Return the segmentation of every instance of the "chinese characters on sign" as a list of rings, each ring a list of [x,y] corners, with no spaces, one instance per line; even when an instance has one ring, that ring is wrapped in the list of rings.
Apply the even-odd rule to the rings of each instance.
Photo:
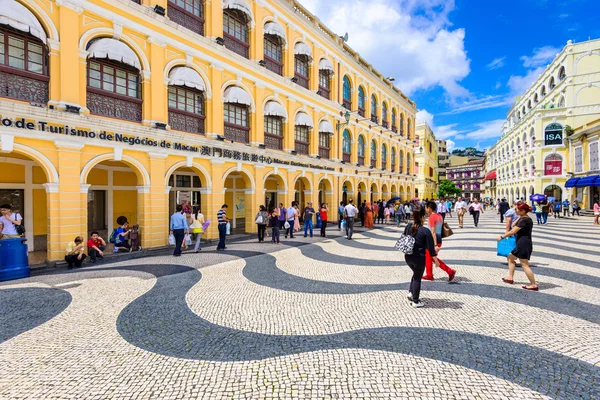
[[[562,161],[550,161],[546,160],[545,163],[545,175],[562,175]]]

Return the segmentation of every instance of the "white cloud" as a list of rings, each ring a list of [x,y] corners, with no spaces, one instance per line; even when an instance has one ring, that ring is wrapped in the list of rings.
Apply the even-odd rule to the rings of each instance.
[[[536,68],[542,66],[544,66],[554,59],[556,55],[560,50],[560,49],[550,46],[546,46],[534,49],[532,56],[523,56],[519,58],[523,61],[523,66],[527,68]]]
[[[450,152],[455,148],[456,144],[453,140],[447,139],[446,141],[447,147],[447,151]]]
[[[419,110],[416,115],[416,119],[417,123],[419,123],[426,122],[431,128],[433,125],[433,120],[434,116],[426,110],[425,109],[423,110]]]
[[[514,75],[509,78],[507,85],[510,89],[513,95],[519,95],[524,93],[539,76],[544,71],[545,67],[539,67],[533,70],[529,70],[525,76],[520,76]]]
[[[452,110],[439,114],[442,115],[449,115],[481,110],[508,106],[513,103],[512,96],[507,97],[506,95],[497,95],[493,96],[485,96],[478,98],[473,98],[458,102],[456,102]]]
[[[327,1],[309,0],[302,3],[319,17],[330,29],[341,35],[348,31],[350,45],[385,75],[395,77],[397,85],[405,93],[410,94],[416,91],[441,86],[450,99],[469,96],[469,92],[458,83],[470,73],[470,63],[464,45],[465,33],[464,29],[451,29],[448,15],[455,8],[453,0],[333,0]]]
[[[465,139],[478,140],[487,140],[496,138],[502,136],[502,126],[506,120],[502,119],[498,119],[485,122],[475,124],[476,129],[468,131],[462,135]]]
[[[504,62],[506,58],[507,57],[501,57],[495,59],[486,66],[487,69],[490,70],[495,70],[501,68],[505,65]]]

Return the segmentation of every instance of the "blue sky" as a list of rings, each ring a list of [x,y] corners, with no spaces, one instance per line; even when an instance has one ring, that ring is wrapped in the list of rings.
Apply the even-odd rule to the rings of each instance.
[[[515,97],[523,93],[569,40],[579,42],[600,37],[600,0],[504,0],[500,1],[472,0],[327,0],[300,0],[337,34],[349,33],[349,44],[386,76],[395,77],[397,86],[416,101],[420,119],[426,120],[433,127],[437,137],[449,140],[457,148],[471,146],[483,149],[493,144],[501,134],[500,128]]]

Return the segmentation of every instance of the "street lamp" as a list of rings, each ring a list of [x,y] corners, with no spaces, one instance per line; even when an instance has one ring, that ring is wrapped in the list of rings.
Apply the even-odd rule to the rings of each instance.
[[[344,113],[340,112],[340,115],[344,117],[345,121],[346,122],[338,122],[336,125],[336,130],[338,130],[338,134],[341,128],[348,125],[350,121],[351,115],[349,111],[347,111]]]

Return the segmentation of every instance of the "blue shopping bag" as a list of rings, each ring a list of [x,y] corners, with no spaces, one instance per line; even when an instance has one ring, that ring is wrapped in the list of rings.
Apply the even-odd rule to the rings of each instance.
[[[502,257],[506,257],[515,249],[516,245],[516,240],[515,236],[510,236],[506,238],[505,238],[498,242],[497,243],[497,255]]]

